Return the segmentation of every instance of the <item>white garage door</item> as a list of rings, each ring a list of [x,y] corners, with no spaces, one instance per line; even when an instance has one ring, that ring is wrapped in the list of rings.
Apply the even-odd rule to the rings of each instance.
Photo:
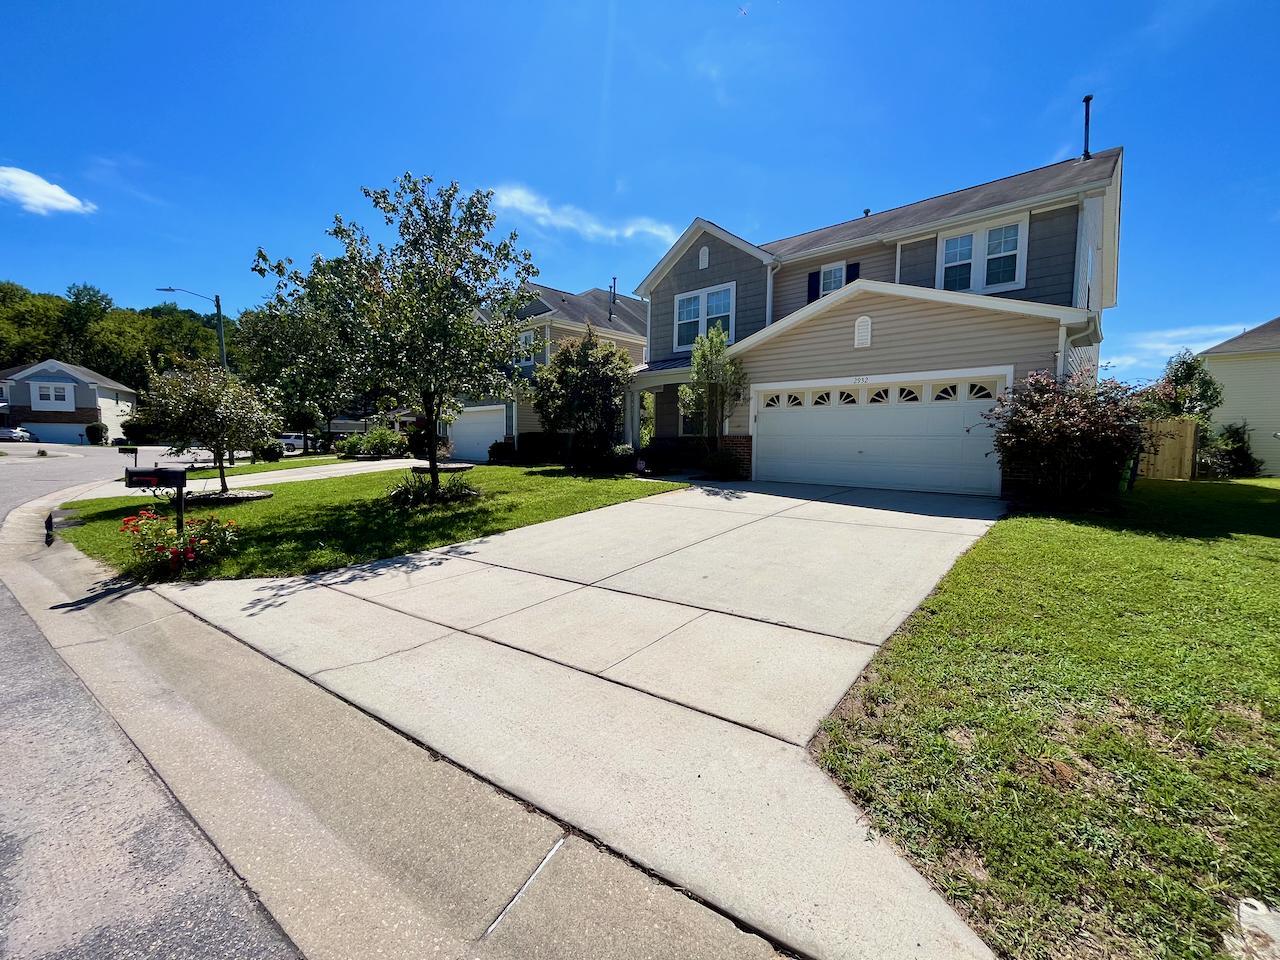
[[[932,374],[930,380],[853,382],[832,386],[825,384],[756,391],[755,474],[757,479],[987,495],[1000,494],[1000,471],[993,449],[991,428],[982,416],[1006,385],[1007,375],[975,376]]]
[[[452,456],[457,459],[485,462],[489,459],[489,448],[492,443],[503,440],[506,435],[506,413],[504,405],[489,405],[487,406],[466,408],[448,427],[450,439],[453,447]]]

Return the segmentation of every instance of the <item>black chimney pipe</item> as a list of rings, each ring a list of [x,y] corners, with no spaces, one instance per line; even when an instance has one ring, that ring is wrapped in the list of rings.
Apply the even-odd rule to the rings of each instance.
[[[1084,96],[1083,100],[1084,108],[1084,146],[1082,159],[1087,160],[1091,159],[1091,154],[1089,146],[1090,134],[1090,122],[1091,102],[1094,96],[1090,94]]]

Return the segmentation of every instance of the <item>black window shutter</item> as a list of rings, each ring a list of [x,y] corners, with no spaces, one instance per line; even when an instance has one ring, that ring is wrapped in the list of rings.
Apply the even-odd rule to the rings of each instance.
[[[813,271],[808,274],[808,295],[807,303],[811,303],[817,300],[820,294],[820,271]]]
[[[860,275],[860,262],[851,262],[846,265],[845,276],[845,285],[851,283],[858,279]]]

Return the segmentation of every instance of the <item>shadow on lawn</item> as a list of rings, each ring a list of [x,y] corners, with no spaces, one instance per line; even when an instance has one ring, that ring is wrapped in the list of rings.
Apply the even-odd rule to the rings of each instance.
[[[1175,539],[1215,540],[1237,535],[1247,535],[1280,538],[1280,486],[1236,481],[1186,481],[1140,480],[1134,490],[1122,497],[1112,509],[1091,514],[1054,514],[1032,510],[1030,515],[1055,517],[1084,525]]]

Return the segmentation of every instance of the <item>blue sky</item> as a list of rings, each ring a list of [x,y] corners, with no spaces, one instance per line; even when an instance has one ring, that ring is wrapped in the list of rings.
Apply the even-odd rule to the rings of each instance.
[[[371,224],[360,185],[385,185],[404,170],[498,190],[502,225],[518,229],[548,284],[573,290],[606,285],[613,274],[629,292],[694,216],[703,215],[758,243],[1064,159],[1080,150],[1080,96],[1095,93],[1094,147],[1126,146],[1119,306],[1107,314],[1104,357],[1123,378],[1150,377],[1178,345],[1204,346],[1280,314],[1280,111],[1273,84],[1280,6],[1271,2],[830,4],[761,0],[702,3],[445,3],[115,4],[26,0],[3,13],[7,63],[0,112],[0,276],[43,291],[91,281],[128,306],[156,302],[154,287],[172,284],[221,295],[230,313],[261,300],[268,285],[248,271],[256,247],[300,260],[329,247],[323,232],[335,211]]]

